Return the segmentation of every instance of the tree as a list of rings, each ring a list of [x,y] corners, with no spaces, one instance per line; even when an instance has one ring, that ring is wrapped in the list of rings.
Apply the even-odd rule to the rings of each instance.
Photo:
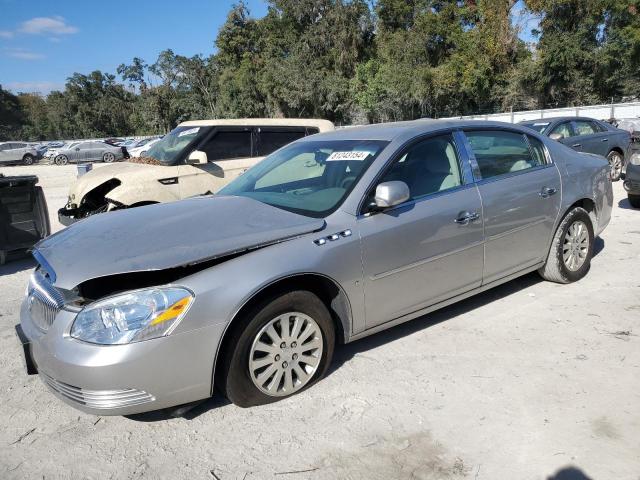
[[[25,117],[20,105],[18,97],[6,90],[5,91],[0,84],[0,141],[16,139],[21,131],[21,127],[25,122]]]

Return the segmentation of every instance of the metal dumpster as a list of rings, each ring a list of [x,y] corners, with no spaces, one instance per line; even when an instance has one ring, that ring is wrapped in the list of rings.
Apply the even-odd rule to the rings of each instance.
[[[50,222],[45,198],[41,187],[37,186],[38,177],[33,175],[21,176],[5,176],[0,173],[0,265],[4,264],[10,254],[23,253],[40,240],[50,234]]]

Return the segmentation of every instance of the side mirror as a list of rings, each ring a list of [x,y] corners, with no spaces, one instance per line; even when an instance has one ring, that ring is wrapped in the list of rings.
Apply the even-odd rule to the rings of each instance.
[[[374,200],[375,206],[379,209],[389,208],[405,202],[410,199],[410,190],[406,183],[399,181],[390,181],[379,184],[376,188]]]
[[[554,133],[550,134],[549,138],[553,139],[551,140],[559,141],[565,138],[565,137],[563,134],[559,133]]]
[[[196,151],[191,152],[189,156],[186,161],[187,164],[194,165],[205,164],[208,162],[207,155],[205,152],[196,150]]]
[[[76,146],[75,151],[80,151],[80,149],[81,148],[77,147]]]

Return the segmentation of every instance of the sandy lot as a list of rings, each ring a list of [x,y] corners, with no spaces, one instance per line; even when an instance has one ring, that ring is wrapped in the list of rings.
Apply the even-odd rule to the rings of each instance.
[[[580,283],[564,286],[543,282],[535,273],[428,316],[338,349],[330,375],[311,389],[291,399],[263,407],[242,410],[216,397],[177,419],[161,412],[132,418],[88,416],[65,405],[48,392],[37,376],[26,377],[13,327],[18,321],[18,310],[33,263],[27,259],[0,266],[0,404],[0,478],[123,478],[256,479],[548,479],[640,479],[640,246],[640,210],[631,210],[620,183],[615,184],[615,207],[611,223],[598,242],[590,274]],[[33,173],[39,175],[49,203],[53,229],[57,230],[56,210],[62,206],[76,167],[2,167],[4,174]]]

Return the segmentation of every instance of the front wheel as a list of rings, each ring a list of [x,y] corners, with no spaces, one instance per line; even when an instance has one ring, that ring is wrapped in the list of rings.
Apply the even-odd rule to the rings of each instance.
[[[229,400],[242,408],[270,403],[293,395],[309,387],[323,377],[331,361],[335,340],[335,333],[331,316],[325,305],[317,296],[307,291],[294,291],[270,298],[260,303],[243,317],[226,342],[218,385],[224,392]]]
[[[29,154],[25,154],[23,158],[23,164],[27,166],[32,165],[34,162],[34,157],[31,155]]]
[[[628,194],[628,200],[630,204],[633,208],[640,208],[640,195],[636,195]]]
[[[546,280],[564,284],[574,282],[584,277],[590,269],[590,263],[593,253],[594,234],[590,216],[583,208],[578,207],[571,210],[564,218],[557,229],[545,264],[539,271],[540,275]]]
[[[611,177],[612,181],[616,181],[620,180],[621,175],[624,161],[623,157],[620,153],[616,151],[611,151],[607,157],[611,168]]]
[[[65,155],[60,155],[56,156],[54,161],[56,165],[62,166],[68,164],[68,157]]]

